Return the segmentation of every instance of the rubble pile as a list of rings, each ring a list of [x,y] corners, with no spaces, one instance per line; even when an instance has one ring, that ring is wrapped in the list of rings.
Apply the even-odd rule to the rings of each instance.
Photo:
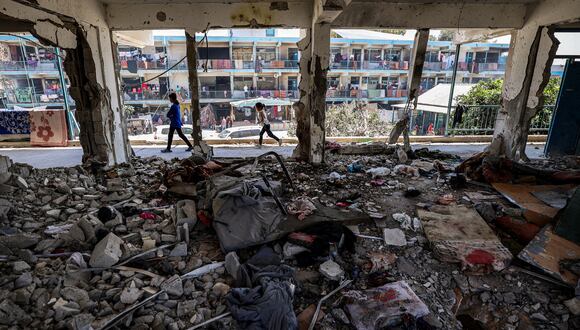
[[[463,174],[453,171],[461,161],[455,156],[423,149],[405,153],[402,149],[334,145],[325,165],[314,167],[305,163],[276,161],[265,156],[255,160],[207,161],[196,156],[184,161],[166,161],[159,158],[134,159],[132,164],[108,168],[93,166],[39,170],[0,157],[0,252],[2,275],[0,290],[0,325],[4,327],[88,329],[92,328],[177,329],[204,327],[215,329],[503,329],[580,329],[580,290],[573,291],[580,272],[580,257],[563,259],[555,266],[567,271],[557,278],[526,245],[546,243],[543,235],[560,236],[567,219],[574,194],[569,190],[534,190],[560,207],[561,212],[515,202],[517,198],[504,199],[506,188],[486,181],[494,173],[474,160],[459,167],[474,169]],[[569,168],[580,163],[570,159],[557,163],[534,163],[535,168],[553,166],[558,170],[524,173],[570,178]],[[566,236],[565,245],[568,251],[575,251],[573,237]],[[514,180],[501,171],[495,178]],[[369,148],[375,150],[371,156],[363,153]]]

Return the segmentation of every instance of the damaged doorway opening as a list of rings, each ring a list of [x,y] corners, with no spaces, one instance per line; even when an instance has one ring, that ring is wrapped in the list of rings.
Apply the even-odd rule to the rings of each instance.
[[[64,68],[64,63],[67,52],[57,47],[45,44],[29,33],[25,32],[0,32],[0,140],[4,143],[19,143],[23,145],[34,147],[64,147],[68,145],[78,145],[80,130],[77,118],[75,102],[68,92],[70,82]]]
[[[198,88],[200,123],[203,140],[214,147],[214,152],[221,156],[256,156],[264,151],[254,147],[258,144],[261,128],[254,106],[258,102],[265,104],[267,116],[273,135],[286,144],[280,148],[274,139],[264,134],[264,148],[276,150],[289,157],[293,148],[286,145],[296,143],[293,131],[295,127],[292,105],[299,97],[298,85],[300,80],[299,65],[300,53],[296,44],[300,38],[301,29],[217,29],[208,31],[207,36],[200,33],[196,34]],[[143,143],[166,145],[169,128],[169,120],[166,115],[170,105],[168,93],[176,93],[181,105],[181,118],[184,132],[189,139],[194,128],[192,101],[187,60],[186,37],[184,30],[150,30],[144,31],[116,32],[123,95],[128,122],[127,129],[133,147]],[[173,140],[173,145],[178,145],[177,150],[186,146],[176,135]],[[246,146],[242,150],[233,146]]]

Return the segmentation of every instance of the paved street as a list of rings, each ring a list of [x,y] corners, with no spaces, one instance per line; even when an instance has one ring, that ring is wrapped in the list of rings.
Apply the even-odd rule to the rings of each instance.
[[[8,156],[15,162],[26,163],[38,168],[63,167],[68,167],[80,164],[83,150],[79,147],[68,147],[66,148],[12,148],[0,149],[0,154]],[[275,146],[265,146],[260,149],[253,146],[243,145],[245,146],[218,146],[214,147],[214,153],[216,157],[254,157],[268,151],[276,151],[286,157],[290,156],[295,146],[287,145],[281,147]],[[482,151],[487,144],[473,144],[413,144],[413,148],[426,147],[456,154],[462,157],[466,157],[474,153]],[[159,153],[163,146],[135,146],[134,150],[137,156],[143,157],[160,156],[166,159],[179,158],[187,158],[190,154],[185,151],[185,146],[179,146],[174,148],[172,153],[166,154]],[[529,144],[527,148],[527,153],[530,158],[541,158],[544,144]]]

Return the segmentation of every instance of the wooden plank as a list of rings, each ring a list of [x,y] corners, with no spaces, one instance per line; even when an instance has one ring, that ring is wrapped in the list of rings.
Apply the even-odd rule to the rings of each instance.
[[[507,267],[513,257],[509,251],[504,247],[491,229],[476,211],[463,205],[457,206],[433,206],[429,212],[418,208],[417,212],[422,222],[425,234],[438,258],[447,262],[461,262],[463,266],[481,272],[486,272],[494,270],[499,271]]]
[[[560,261],[566,259],[580,259],[580,246],[557,235],[553,231],[552,226],[547,226],[519,253],[518,258],[532,265],[541,269],[555,278],[573,286],[577,284],[578,278],[575,274],[565,269],[561,269],[559,265]]]
[[[543,202],[532,194],[533,192],[554,190],[557,189],[572,189],[575,185],[570,184],[566,185],[532,185],[520,184],[494,183],[491,185],[506,198],[511,202],[515,204],[524,210],[523,214],[527,221],[542,226],[552,222],[559,209],[549,206]]]

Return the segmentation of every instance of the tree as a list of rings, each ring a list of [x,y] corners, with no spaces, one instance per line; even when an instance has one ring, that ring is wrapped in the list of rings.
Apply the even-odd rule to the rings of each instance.
[[[453,41],[453,39],[455,35],[455,31],[453,30],[441,30],[439,35],[438,38],[439,41]]]
[[[502,103],[502,97],[503,79],[497,79],[493,80],[483,80],[474,85],[466,94],[457,96],[456,99],[458,104],[467,106],[467,111],[463,114],[461,127],[466,128],[476,128],[481,130],[472,132],[473,133],[484,133],[493,129],[498,108]],[[549,127],[552,111],[557,99],[560,85],[560,77],[551,77],[544,91],[545,101],[545,106],[532,118],[531,127],[536,128],[538,132],[545,131],[545,128]]]
[[[379,32],[387,33],[401,35],[405,35],[406,31],[405,29],[380,29]]]

